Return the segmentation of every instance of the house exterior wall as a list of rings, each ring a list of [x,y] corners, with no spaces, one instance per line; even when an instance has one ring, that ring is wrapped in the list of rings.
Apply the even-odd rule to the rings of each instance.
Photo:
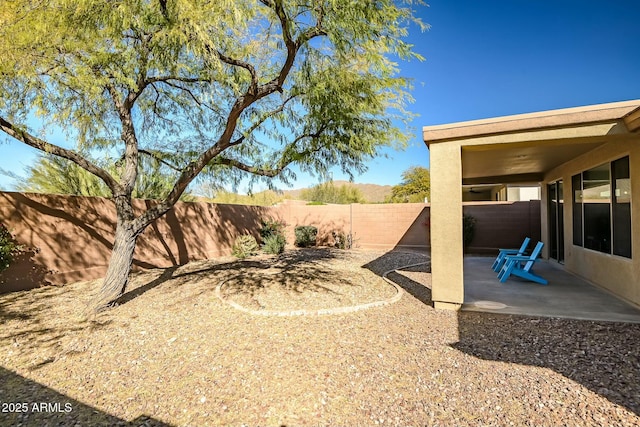
[[[546,173],[542,187],[542,238],[545,243],[544,257],[548,257],[549,235],[547,196],[547,184],[562,179],[564,187],[564,242],[565,268],[572,272],[636,305],[640,305],[640,139],[640,135],[634,135],[628,139],[607,143]],[[594,167],[616,160],[629,155],[631,187],[632,196],[631,201],[632,259],[587,249],[573,244],[573,229],[572,176]]]

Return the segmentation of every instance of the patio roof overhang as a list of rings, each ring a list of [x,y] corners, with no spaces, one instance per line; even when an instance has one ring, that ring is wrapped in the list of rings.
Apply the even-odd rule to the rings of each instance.
[[[640,132],[640,100],[634,100],[593,106],[565,109],[424,127],[422,135],[431,153],[431,211],[432,299],[436,308],[459,309],[464,299],[463,235],[462,224],[462,185],[525,183],[542,183],[569,162],[611,143],[629,141],[633,144],[637,143]]]
[[[636,100],[591,106],[565,109],[424,127],[423,138],[428,147],[437,144],[454,142],[461,145],[462,184],[471,185],[503,183],[541,182],[545,173],[566,162],[611,141],[627,138],[640,132],[640,100]]]

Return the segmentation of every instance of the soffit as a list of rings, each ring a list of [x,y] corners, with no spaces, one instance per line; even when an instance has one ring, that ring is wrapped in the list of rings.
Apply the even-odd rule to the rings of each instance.
[[[603,144],[605,142],[589,140],[581,143],[574,141],[564,143],[558,142],[531,144],[513,144],[478,146],[463,146],[461,152],[463,182],[472,184],[502,182],[518,182],[524,179],[535,181],[541,181],[544,173],[570,160],[588,152]]]

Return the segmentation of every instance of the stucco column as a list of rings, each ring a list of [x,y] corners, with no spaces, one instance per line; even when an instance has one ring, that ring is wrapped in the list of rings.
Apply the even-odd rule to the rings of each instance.
[[[430,211],[431,223],[431,245],[432,297],[435,308],[458,310],[463,302],[464,292],[463,274],[462,197],[462,180],[461,147],[459,143],[450,141],[445,143],[438,143],[430,145],[431,205]]]

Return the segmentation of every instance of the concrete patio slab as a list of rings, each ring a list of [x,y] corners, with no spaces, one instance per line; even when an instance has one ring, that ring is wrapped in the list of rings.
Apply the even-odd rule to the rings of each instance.
[[[640,323],[640,310],[606,291],[591,284],[585,280],[566,271],[561,265],[554,261],[540,261],[534,267],[536,274],[541,275],[549,281],[549,285],[541,285],[514,277],[509,278],[505,283],[500,283],[491,267],[495,257],[483,257],[467,256],[464,260],[464,303],[461,310],[509,314],[516,314],[549,317],[555,317],[585,320]]]

